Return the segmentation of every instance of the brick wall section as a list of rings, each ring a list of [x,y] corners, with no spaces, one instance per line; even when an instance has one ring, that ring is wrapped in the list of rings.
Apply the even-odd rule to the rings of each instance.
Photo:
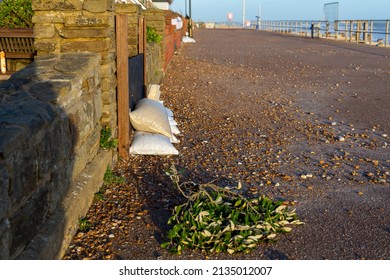
[[[94,194],[102,183],[104,171],[111,158],[107,156],[104,161],[99,155],[100,121],[102,113],[100,55],[88,53],[69,53],[60,55],[45,55],[38,58],[28,67],[16,73],[5,83],[0,85],[0,161],[0,259],[29,258],[56,258],[64,245],[64,240],[70,241],[77,229],[77,218],[87,210]],[[81,185],[76,183],[91,163],[97,160],[103,163],[103,170],[98,170],[101,175],[96,174],[93,189],[88,197],[75,197]],[[55,235],[44,236],[39,243],[35,237],[49,225]],[[69,194],[76,207],[69,207],[64,202]],[[56,217],[58,222],[52,222],[50,217]],[[42,254],[42,248],[46,248],[48,252]],[[85,193],[88,188],[83,186]],[[52,243],[46,242],[51,238]]]
[[[116,125],[117,121],[116,112],[116,83],[115,23],[114,0],[53,0],[49,1],[33,0],[34,17],[33,18],[35,37],[35,47],[39,56],[44,54],[53,53],[79,52],[86,51],[101,54],[102,91],[103,111],[101,122],[108,125],[116,132]]]
[[[186,25],[183,24],[183,28],[178,30],[176,30],[176,26],[172,25],[172,19],[174,19],[180,16],[180,15],[171,11],[165,11],[165,18],[164,41],[164,70],[165,72],[167,68],[174,55],[175,51],[181,46],[181,41],[182,37],[185,33]]]

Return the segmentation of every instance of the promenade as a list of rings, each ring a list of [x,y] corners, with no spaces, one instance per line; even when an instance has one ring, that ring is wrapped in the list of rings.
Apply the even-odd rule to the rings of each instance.
[[[87,233],[77,233],[64,259],[309,259],[390,259],[390,84],[390,50],[371,46],[246,30],[213,30],[201,29],[194,32],[196,43],[184,45],[171,63],[161,86],[163,104],[173,111],[180,130],[179,143],[175,145],[181,155],[172,157],[135,156],[126,161],[120,161],[114,172],[126,178],[126,184],[113,185],[103,191],[104,200],[94,202],[86,218],[93,224]],[[291,233],[278,235],[278,242],[270,244],[261,244],[249,254],[230,255],[220,254],[207,255],[186,250],[178,257],[159,247],[168,228],[166,223],[174,206],[183,201],[163,171],[173,162],[183,173],[183,179],[203,183],[216,179],[219,186],[234,186],[240,181],[246,196],[266,195],[274,199],[280,199],[297,212],[304,225],[294,227]]]

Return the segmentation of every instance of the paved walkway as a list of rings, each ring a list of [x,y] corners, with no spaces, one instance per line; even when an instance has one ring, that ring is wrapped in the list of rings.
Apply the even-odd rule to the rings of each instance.
[[[105,200],[94,204],[88,216],[94,226],[90,234],[78,234],[66,258],[182,259],[390,259],[390,149],[389,145],[390,121],[390,49],[244,30],[204,30],[195,31],[196,44],[186,44],[170,65],[161,87],[163,104],[173,110],[181,132],[180,141],[176,146],[180,153],[179,157],[160,157],[138,156],[119,164],[116,171],[127,179],[127,185],[110,188],[105,194]],[[186,250],[181,256],[174,256],[159,247],[167,230],[166,222],[174,206],[181,202],[178,195],[163,170],[172,163],[183,172],[183,179],[203,183],[216,179],[220,186],[233,186],[241,180],[244,193],[249,196],[264,194],[274,199],[280,199],[295,209],[306,225],[295,227],[291,233],[279,236],[276,244],[263,244],[247,255],[203,254]],[[105,242],[109,234],[115,237]]]

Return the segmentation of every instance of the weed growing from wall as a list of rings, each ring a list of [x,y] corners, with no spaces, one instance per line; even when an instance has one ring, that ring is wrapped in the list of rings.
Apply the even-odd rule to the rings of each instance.
[[[149,26],[147,26],[146,31],[146,41],[149,43],[153,42],[160,43],[162,40],[162,36],[157,33],[156,28]]]
[[[101,147],[105,149],[115,149],[118,145],[118,141],[117,139],[112,137],[112,131],[110,127],[109,126],[105,126],[105,127],[101,129],[100,143],[100,147]]]

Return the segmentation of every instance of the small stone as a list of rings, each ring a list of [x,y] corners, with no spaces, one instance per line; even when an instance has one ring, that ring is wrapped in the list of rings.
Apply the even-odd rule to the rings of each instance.
[[[109,237],[110,238],[114,238],[116,236],[114,234],[110,234]]]
[[[332,122],[331,124],[332,126],[336,126],[337,124],[337,122]]]
[[[344,142],[345,140],[346,139],[342,136],[339,136],[338,139],[340,142]]]
[[[382,134],[382,137],[387,138],[388,136],[388,134]]]

